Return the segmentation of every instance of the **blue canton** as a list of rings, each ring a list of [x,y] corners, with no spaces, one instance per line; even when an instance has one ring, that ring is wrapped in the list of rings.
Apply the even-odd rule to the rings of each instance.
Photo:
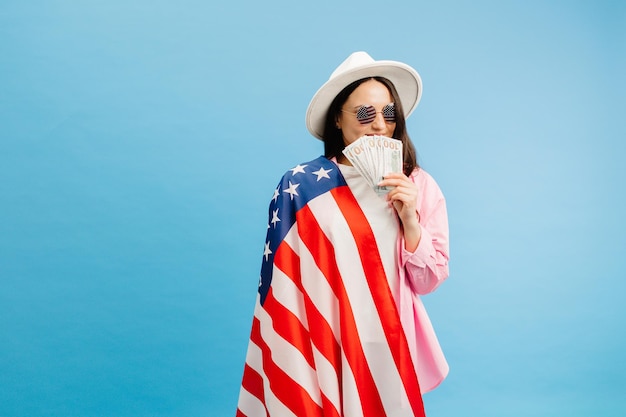
[[[300,164],[286,172],[275,190],[270,204],[269,211],[268,231],[263,254],[263,261],[261,271],[261,277],[259,285],[260,301],[263,305],[270,286],[272,277],[274,254],[284,238],[295,222],[296,212],[305,206],[313,199],[337,187],[347,185],[337,166],[325,157],[321,156],[316,159],[306,163]]]

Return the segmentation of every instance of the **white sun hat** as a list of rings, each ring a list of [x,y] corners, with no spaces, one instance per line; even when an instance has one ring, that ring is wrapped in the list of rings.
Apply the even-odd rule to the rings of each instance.
[[[417,71],[408,65],[400,62],[385,60],[376,61],[364,51],[353,53],[336,68],[328,80],[315,94],[309,104],[306,114],[306,126],[310,133],[317,138],[322,140],[325,121],[329,107],[337,95],[347,86],[353,82],[364,78],[380,76],[390,80],[397,90],[404,111],[405,119],[409,116],[417,106],[420,100],[422,92],[422,84],[421,79]]]

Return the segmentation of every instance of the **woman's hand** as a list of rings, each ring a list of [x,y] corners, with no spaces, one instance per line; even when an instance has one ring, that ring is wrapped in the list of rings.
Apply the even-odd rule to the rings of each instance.
[[[417,187],[407,176],[402,173],[388,173],[378,185],[381,186],[391,186],[395,187],[387,193],[387,200],[395,209],[403,226],[403,230],[406,250],[413,252],[417,247],[421,238],[421,228],[419,224],[419,216],[416,209],[416,204],[418,193]]]

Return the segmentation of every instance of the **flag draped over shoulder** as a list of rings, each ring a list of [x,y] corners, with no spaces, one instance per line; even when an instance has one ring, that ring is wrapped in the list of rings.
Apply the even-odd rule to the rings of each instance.
[[[261,277],[237,410],[237,417],[287,416],[308,417],[341,417],[424,416],[424,411],[417,376],[399,316],[369,223],[335,164],[324,157],[297,166],[285,174],[275,191],[269,209],[268,231],[264,249]]]

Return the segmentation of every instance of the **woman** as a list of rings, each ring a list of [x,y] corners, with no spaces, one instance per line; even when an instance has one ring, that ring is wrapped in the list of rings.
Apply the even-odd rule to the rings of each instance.
[[[309,131],[324,142],[325,156],[296,166],[285,174],[274,192],[269,211],[268,235],[265,246],[259,291],[238,405],[238,416],[424,416],[421,394],[434,388],[445,378],[448,368],[419,295],[431,292],[448,276],[448,228],[445,200],[435,181],[417,164],[415,150],[406,131],[405,118],[416,108],[421,96],[421,79],[416,71],[403,63],[392,61],[375,61],[364,52],[356,52],[343,62],[314,96],[307,111],[306,122]],[[383,198],[376,193],[342,153],[345,147],[362,137],[375,135],[398,139],[403,143],[404,172],[388,173],[378,185],[392,188]]]

